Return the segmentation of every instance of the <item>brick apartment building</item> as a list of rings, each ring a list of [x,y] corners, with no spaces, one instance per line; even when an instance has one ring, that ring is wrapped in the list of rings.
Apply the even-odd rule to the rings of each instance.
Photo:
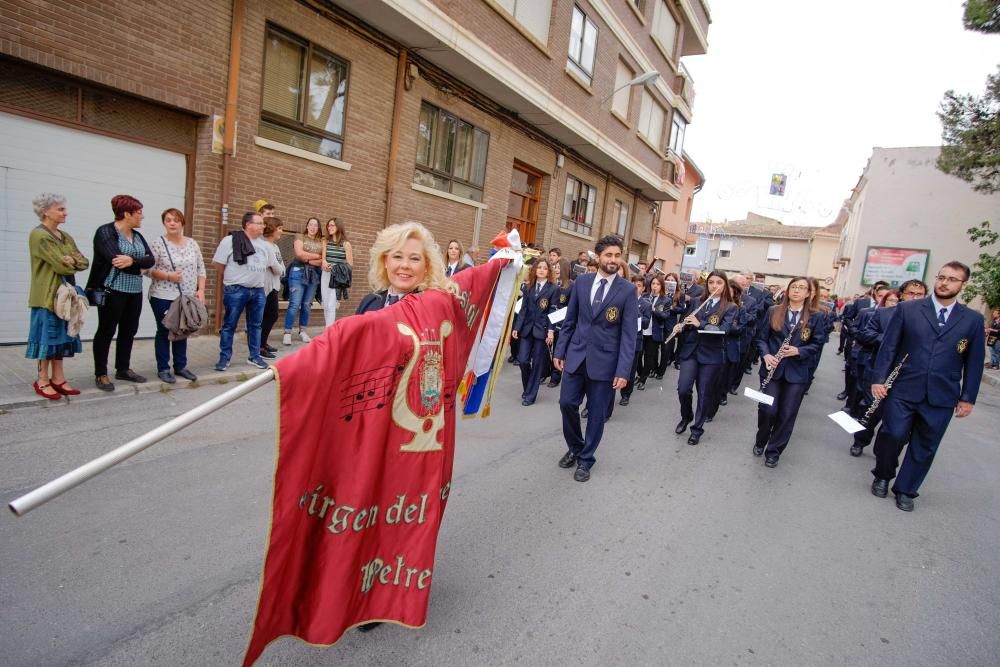
[[[89,256],[93,229],[111,219],[109,197],[123,191],[143,200],[147,217],[142,230],[148,240],[162,233],[159,213],[168,206],[182,209],[207,261],[219,239],[261,198],[272,202],[290,230],[300,230],[308,216],[340,218],[355,246],[356,284],[348,310],[366,291],[367,249],[383,226],[411,218],[427,223],[442,244],[451,238],[483,246],[507,224],[517,224],[524,239],[574,255],[604,233],[622,233],[633,259],[652,259],[657,216],[684,197],[683,133],[692,116],[693,85],[680,61],[683,56],[706,53],[710,14],[705,0],[182,0],[167,3],[78,0],[56,3],[33,0],[6,0],[0,18],[0,162],[2,168],[0,343],[24,341],[27,330],[28,262],[25,237],[36,223],[29,201],[42,190],[67,194],[69,218],[65,227]],[[660,76],[631,87],[626,83],[654,69]],[[207,295],[213,311],[216,277],[210,268]],[[152,315],[145,312],[139,335],[153,332]]]

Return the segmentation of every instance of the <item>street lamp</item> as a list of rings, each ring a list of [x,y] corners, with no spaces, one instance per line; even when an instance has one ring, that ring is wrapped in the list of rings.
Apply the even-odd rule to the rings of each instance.
[[[612,97],[619,91],[627,87],[641,86],[654,80],[659,76],[658,71],[652,70],[641,74],[617,88],[600,102],[602,104]]]

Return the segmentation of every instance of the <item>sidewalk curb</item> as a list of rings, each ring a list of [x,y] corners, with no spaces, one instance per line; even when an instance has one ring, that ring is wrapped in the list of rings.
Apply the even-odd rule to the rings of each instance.
[[[81,394],[73,397],[63,397],[57,401],[39,397],[29,400],[0,403],[0,415],[16,409],[48,406],[52,408],[69,405],[74,402],[89,402],[112,399],[116,397],[137,395],[156,392],[168,393],[176,391],[197,389],[216,385],[237,384],[248,380],[266,371],[261,370],[248,365],[246,370],[236,370],[230,369],[224,372],[209,370],[209,374],[199,376],[198,381],[194,382],[180,380],[174,385],[157,381],[151,381],[140,384],[118,381],[114,392],[105,392],[95,387],[81,388]]]

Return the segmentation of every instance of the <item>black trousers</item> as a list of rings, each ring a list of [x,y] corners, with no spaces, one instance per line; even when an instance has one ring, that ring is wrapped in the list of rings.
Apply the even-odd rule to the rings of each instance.
[[[674,363],[676,359],[678,342],[676,337],[668,343],[661,344],[662,350],[660,357],[660,362],[657,368],[657,374],[661,376],[665,375],[667,369],[670,364]]]
[[[267,344],[268,337],[272,329],[278,318],[279,312],[279,294],[278,290],[272,290],[266,297],[265,305],[262,322],[261,345],[262,347]]]
[[[622,398],[628,398],[632,395],[636,381],[646,382],[646,378],[642,374],[643,369],[642,367],[643,351],[637,348],[634,355],[632,367],[629,379],[627,385],[621,391]],[[612,394],[612,404],[609,411],[609,416],[613,409],[613,392]]]
[[[112,290],[108,295],[105,304],[98,308],[98,327],[92,344],[95,372],[95,376],[107,375],[107,365],[111,342],[117,332],[115,366],[116,372],[126,372],[130,367],[130,360],[134,338],[138,328],[142,307],[143,297],[141,293],[125,293]]]
[[[704,431],[704,423],[709,414],[709,408],[712,403],[716,379],[722,368],[722,364],[699,364],[695,358],[681,360],[678,382],[678,394],[681,410],[682,420],[692,422],[691,433],[700,437]],[[698,396],[697,410],[693,410],[693,390],[696,385]]]
[[[779,457],[788,444],[807,385],[788,382],[783,379],[772,379],[764,391],[764,393],[775,398],[774,404],[770,406],[762,403],[758,404],[758,427],[755,444],[760,448],[766,446],[765,457]]]
[[[637,352],[641,351],[642,359],[640,366],[639,373],[641,381],[645,382],[651,374],[659,375],[662,371],[660,370],[661,366],[665,369],[667,363],[660,358],[667,356],[662,342],[654,341],[653,336],[643,336],[642,347]]]

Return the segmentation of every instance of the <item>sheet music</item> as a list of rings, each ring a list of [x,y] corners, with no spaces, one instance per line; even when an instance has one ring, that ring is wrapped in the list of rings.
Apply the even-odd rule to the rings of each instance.
[[[699,334],[713,334],[720,335],[718,334],[723,334],[726,332],[719,330],[710,330],[700,329],[696,331]]]
[[[774,397],[748,387],[744,387],[744,395],[758,402],[771,406],[774,404]]]
[[[567,307],[564,307],[555,311],[547,316],[552,324],[556,324],[564,320],[566,315]]]
[[[865,430],[865,427],[849,415],[843,411],[838,411],[827,416],[830,418],[842,428],[850,434]]]

